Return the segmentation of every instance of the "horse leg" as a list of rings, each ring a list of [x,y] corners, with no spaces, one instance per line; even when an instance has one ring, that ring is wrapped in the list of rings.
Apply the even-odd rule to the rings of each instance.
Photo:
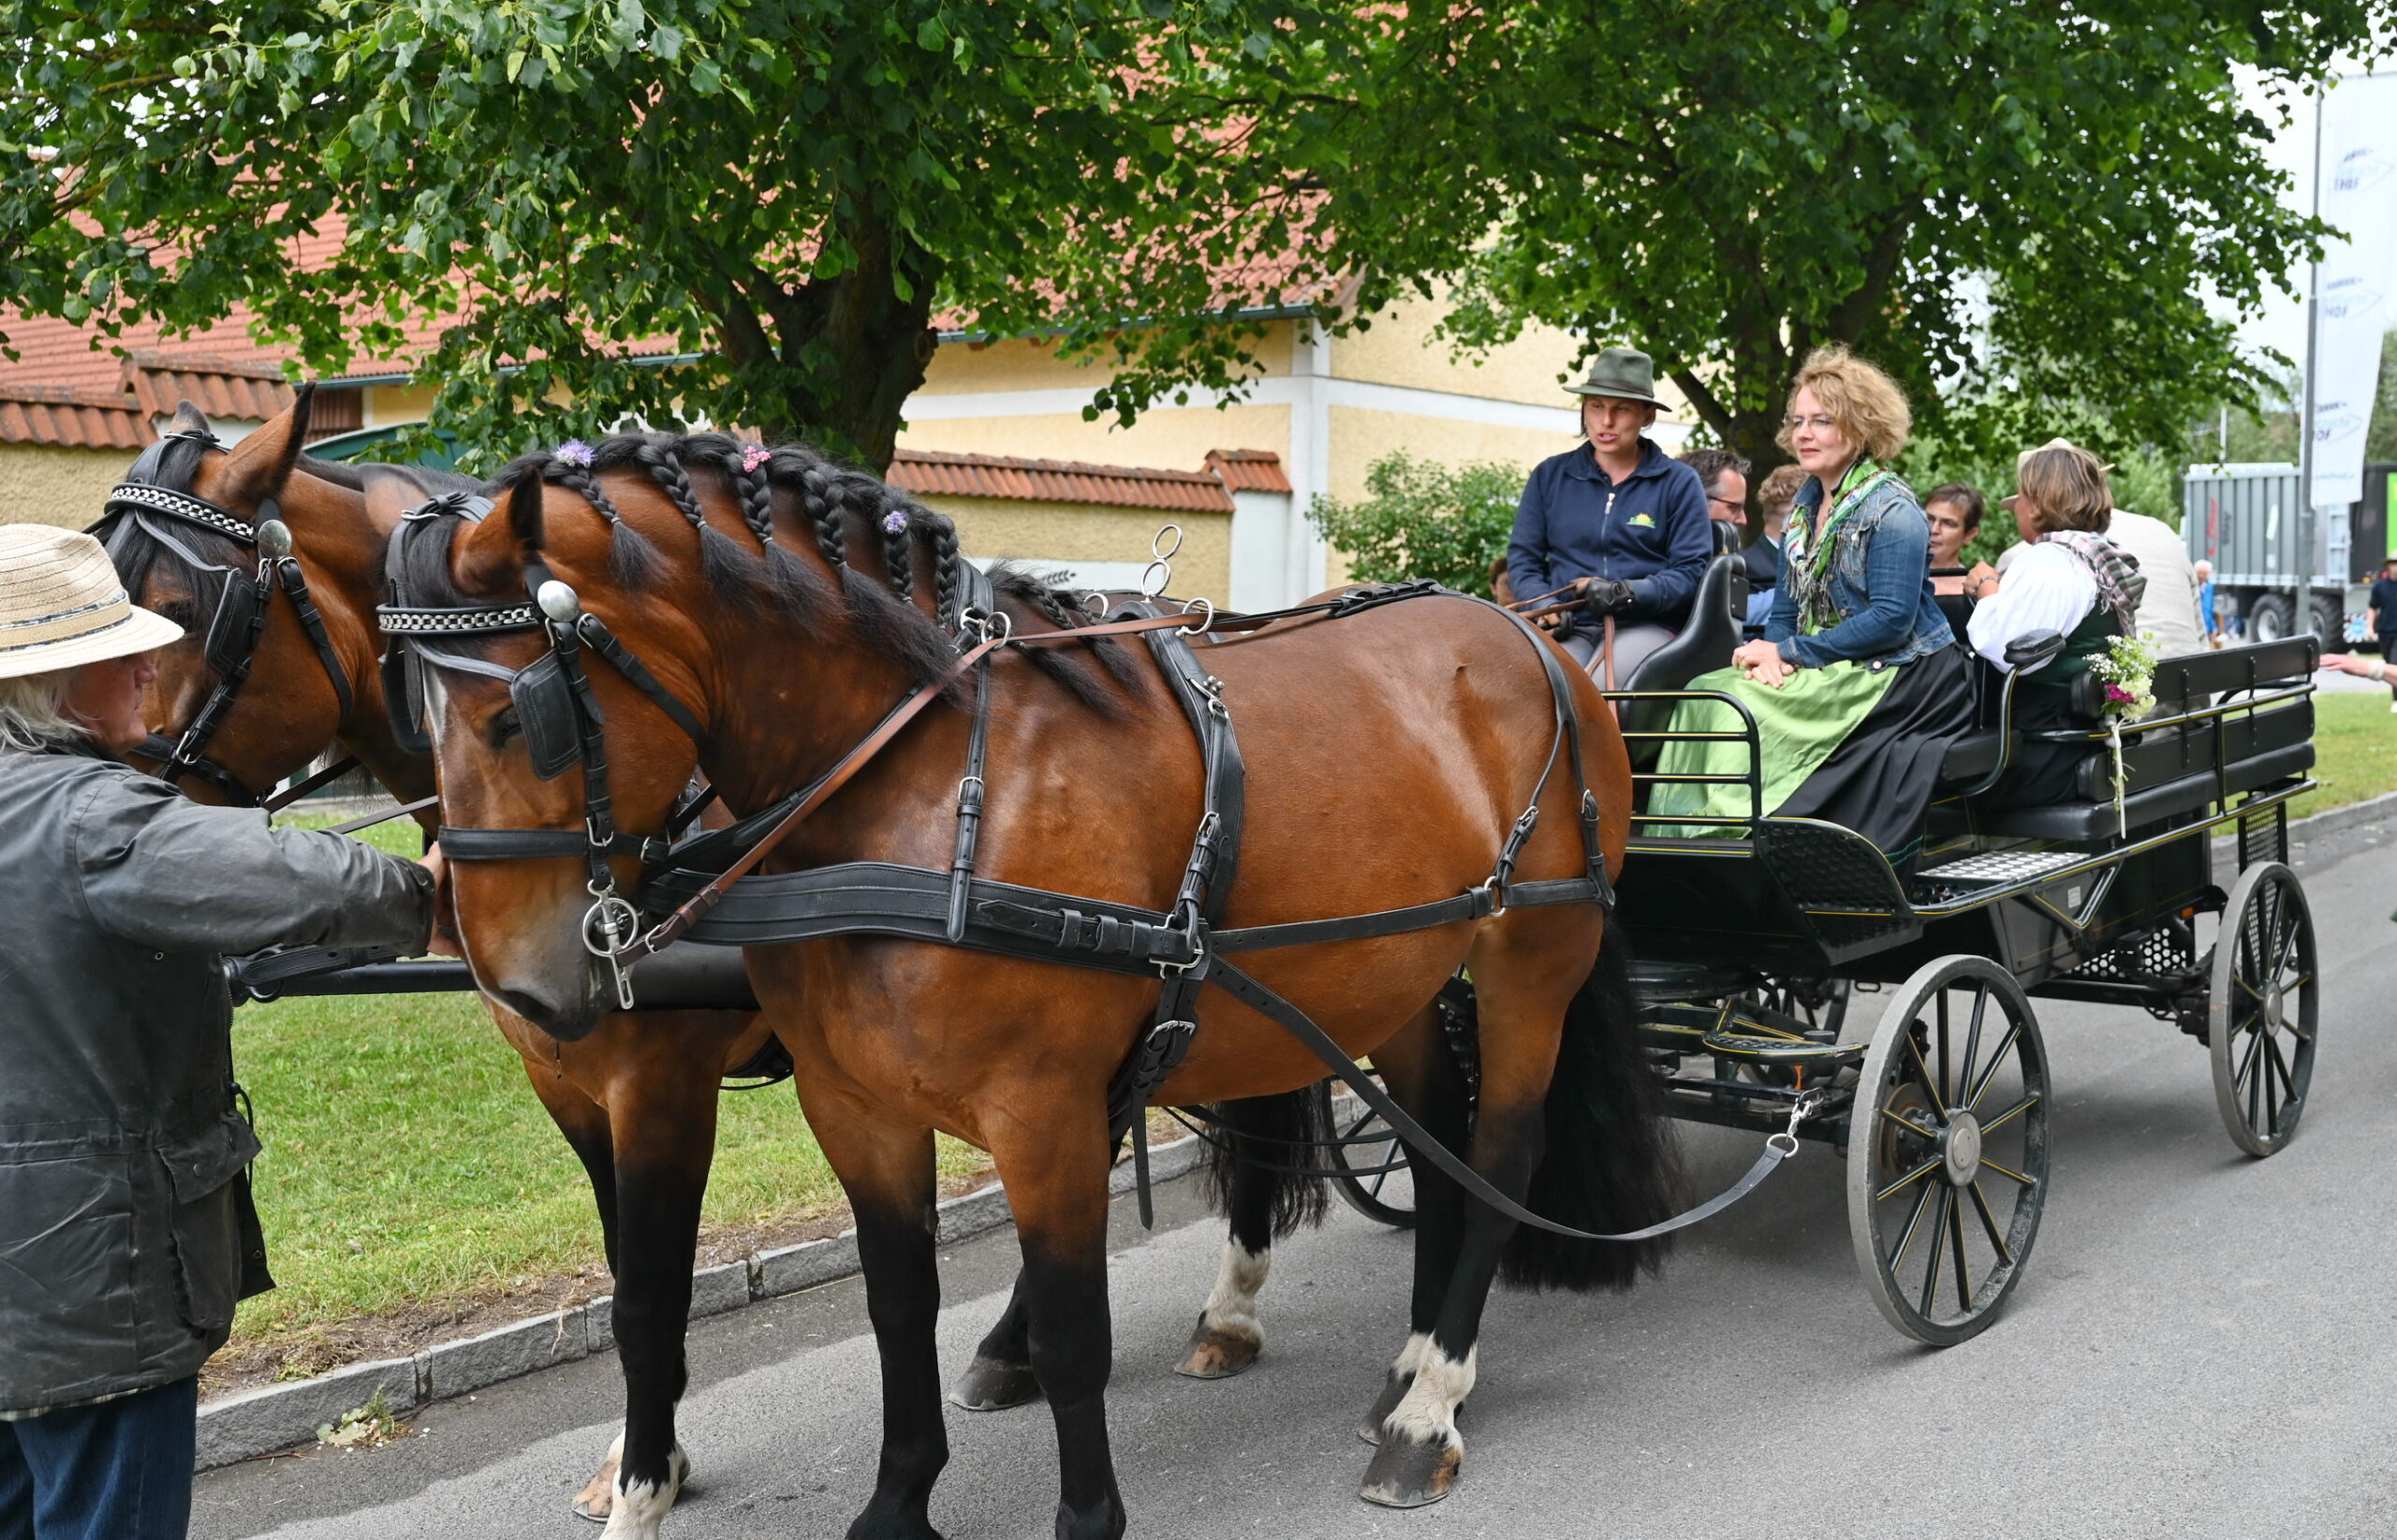
[[[1548,1099],[1574,985],[1560,992],[1557,977],[1583,978],[1596,949],[1594,935],[1576,970],[1556,967],[1561,936],[1543,948],[1507,942],[1476,947],[1481,1080],[1469,1147],[1470,1166],[1496,1190],[1520,1203],[1542,1162],[1548,1130]],[[1408,1508],[1435,1502],[1453,1489],[1463,1453],[1455,1415],[1476,1383],[1478,1337],[1486,1300],[1516,1224],[1482,1203],[1466,1201],[1446,1287],[1424,1335],[1420,1316],[1400,1365],[1413,1371],[1407,1388],[1381,1421],[1377,1445],[1360,1495],[1379,1504]]]
[[[936,1171],[931,1130],[897,1125],[821,1091],[801,1096],[810,1122],[850,1201],[880,1366],[884,1428],[875,1488],[867,1504],[846,1532],[849,1540],[939,1540],[927,1514],[930,1493],[949,1455],[941,1406],[935,1328],[941,1295],[936,1257]]]
[[[685,1044],[679,1050],[647,1054],[610,1079],[609,1110],[614,1139],[615,1196],[621,1239],[616,1254],[613,1327],[625,1389],[625,1414],[605,1534],[652,1540],[689,1473],[690,1463],[675,1434],[675,1409],[688,1381],[684,1350],[700,1209],[713,1155],[721,1067],[713,1055],[690,1053]]]
[[[529,1056],[523,1060],[532,1087],[586,1171],[601,1222],[604,1246],[611,1276],[617,1271],[619,1228],[612,1137],[607,1110],[566,1078],[555,1063]],[[605,1522],[611,1509],[624,1440],[620,1430],[599,1467],[571,1503],[574,1513],[597,1522]]]
[[[1103,1110],[1095,1095],[1084,1116],[1053,1122],[994,1148],[1019,1228],[1032,1363],[1054,1420],[1059,1447],[1060,1498],[1055,1525],[1057,1540],[1115,1540],[1125,1533],[1125,1516],[1111,1460],[1104,1398],[1111,1369],[1112,1347],[1105,1251],[1109,1145]]]
[[[1020,1270],[1004,1313],[977,1347],[974,1357],[947,1398],[953,1404],[971,1412],[991,1412],[1027,1404],[1040,1398],[1040,1387],[1031,1363],[1029,1309],[1025,1295],[1025,1277]]]
[[[1429,1351],[1433,1334],[1454,1278],[1468,1201],[1462,1188],[1425,1161],[1412,1166],[1416,1213],[1408,1338],[1387,1371],[1384,1385],[1360,1426],[1359,1436],[1369,1444],[1379,1444],[1386,1420],[1410,1390]],[[1429,1010],[1375,1050],[1373,1060],[1393,1099],[1448,1148],[1465,1149],[1471,1125],[1470,1092],[1461,1068],[1447,1048],[1436,1014]]]
[[[1264,1343],[1256,1301],[1270,1271],[1272,1241],[1303,1222],[1320,1218],[1323,1205],[1321,1181],[1271,1168],[1272,1164],[1301,1167],[1319,1166],[1328,1150],[1316,1141],[1330,1136],[1327,1089],[1315,1087],[1279,1096],[1229,1100],[1218,1108],[1228,1146],[1212,1143],[1206,1151],[1208,1170],[1229,1223],[1215,1284],[1202,1308],[1177,1372],[1198,1380],[1235,1376],[1254,1364]]]

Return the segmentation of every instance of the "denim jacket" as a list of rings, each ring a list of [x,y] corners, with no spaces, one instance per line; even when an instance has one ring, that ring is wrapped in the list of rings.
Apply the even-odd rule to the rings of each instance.
[[[1953,643],[1953,634],[1936,602],[1928,571],[1928,521],[1918,501],[1903,482],[1891,477],[1868,495],[1838,531],[1827,586],[1839,623],[1811,636],[1800,635],[1793,576],[1787,570],[1775,592],[1765,635],[1788,661],[1806,667],[1820,667],[1845,658],[1872,667],[1903,665]],[[1814,520],[1825,495],[1820,479],[1810,479],[1797,496],[1790,520]]]

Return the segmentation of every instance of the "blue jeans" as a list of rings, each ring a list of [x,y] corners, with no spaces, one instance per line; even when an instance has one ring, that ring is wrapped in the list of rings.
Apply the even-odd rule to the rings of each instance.
[[[189,1523],[195,1448],[198,1380],[196,1376],[115,1400],[59,1409],[32,1418],[0,1421],[0,1540],[184,1540]]]

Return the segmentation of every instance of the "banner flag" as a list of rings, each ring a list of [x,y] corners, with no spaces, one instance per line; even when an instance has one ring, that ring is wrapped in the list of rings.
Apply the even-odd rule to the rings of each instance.
[[[2392,292],[2391,242],[2397,236],[2397,76],[2364,76],[2331,85],[2322,107],[2321,159],[2317,169],[2320,217],[2346,238],[2327,242],[2316,278],[2313,367],[2315,398],[2311,412],[2314,506],[2342,508],[2361,499],[2365,442],[2376,394],[2383,334],[2397,319]]]

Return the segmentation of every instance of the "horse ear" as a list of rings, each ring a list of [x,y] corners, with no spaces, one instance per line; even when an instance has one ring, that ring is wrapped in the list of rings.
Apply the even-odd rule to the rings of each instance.
[[[169,426],[169,432],[200,434],[210,434],[212,431],[206,417],[195,403],[186,399],[180,402]]]
[[[463,591],[491,596],[522,590],[525,565],[542,550],[545,536],[544,496],[547,487],[538,473],[521,475],[508,492],[504,518],[495,514],[461,532],[454,546],[454,575]]]
[[[280,493],[304,446],[315,386],[305,383],[298,388],[292,405],[235,444],[214,477],[213,494],[220,503],[255,508]]]

